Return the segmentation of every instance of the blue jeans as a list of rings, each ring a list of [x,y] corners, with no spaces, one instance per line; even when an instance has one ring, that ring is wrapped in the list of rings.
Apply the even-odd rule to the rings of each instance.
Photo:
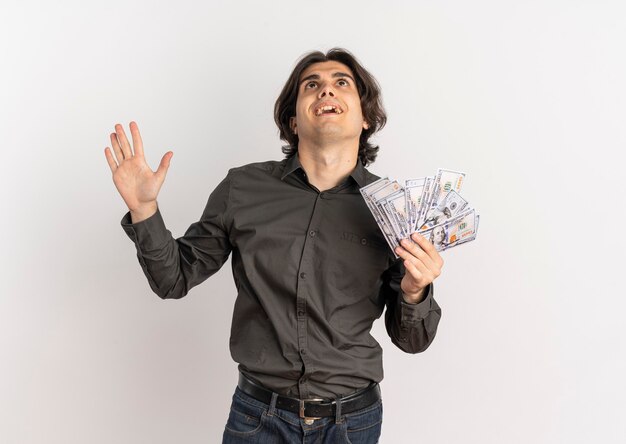
[[[231,408],[223,436],[223,444],[255,443],[262,444],[371,444],[377,443],[381,433],[382,421],[382,399],[365,408],[346,414],[341,414],[337,417],[326,417],[316,420],[310,425],[306,425],[297,413],[275,408],[276,394],[270,405],[260,402],[244,393],[237,387],[233,396]]]

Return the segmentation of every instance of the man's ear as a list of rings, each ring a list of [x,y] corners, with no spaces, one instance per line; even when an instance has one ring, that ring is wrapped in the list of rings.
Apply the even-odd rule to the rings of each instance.
[[[296,120],[295,116],[291,117],[290,118],[290,122],[289,120],[290,127],[293,133],[296,134],[297,134],[297,127]]]
[[[368,128],[369,130],[369,125],[365,120],[363,123],[363,129],[367,130]]]

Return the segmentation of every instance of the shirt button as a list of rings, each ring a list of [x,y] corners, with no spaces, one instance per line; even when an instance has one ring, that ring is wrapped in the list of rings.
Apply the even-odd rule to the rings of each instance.
[[[304,316],[305,314],[305,312],[303,311],[298,311],[297,314],[299,316]]]
[[[311,237],[315,237],[316,236],[316,232],[315,230],[311,230],[309,233],[309,234]]]
[[[300,276],[302,279],[306,279],[306,274],[305,272],[301,272],[300,275]]]
[[[326,197],[326,194],[322,192],[323,193],[320,193],[319,197],[323,199]]]
[[[361,244],[364,245],[368,244],[367,243],[367,239],[366,238],[362,238],[361,240]]]
[[[306,350],[305,349],[301,349],[300,352],[303,356],[304,355],[306,354]]]

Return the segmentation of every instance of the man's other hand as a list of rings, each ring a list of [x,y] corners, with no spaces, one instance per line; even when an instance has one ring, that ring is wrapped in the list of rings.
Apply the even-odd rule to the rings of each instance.
[[[143,145],[138,126],[133,120],[130,125],[133,147],[129,142],[121,124],[115,124],[115,133],[110,133],[111,144],[113,153],[109,147],[105,147],[105,155],[113,176],[114,183],[118,191],[131,212],[132,223],[136,223],[155,213],[157,209],[157,200],[158,193],[163,183],[173,155],[172,151],[167,152],[163,157],[156,172],[151,170],[145,159]]]

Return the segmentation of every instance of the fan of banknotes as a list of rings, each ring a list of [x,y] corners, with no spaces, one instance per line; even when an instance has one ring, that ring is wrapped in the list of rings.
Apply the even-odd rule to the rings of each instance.
[[[404,180],[404,185],[384,177],[360,189],[360,191],[396,258],[395,249],[402,239],[408,238],[412,233],[417,232],[431,241],[439,252],[476,239],[479,222],[479,216],[474,209],[470,208],[467,201],[459,195],[466,173],[439,168],[435,176]]]

